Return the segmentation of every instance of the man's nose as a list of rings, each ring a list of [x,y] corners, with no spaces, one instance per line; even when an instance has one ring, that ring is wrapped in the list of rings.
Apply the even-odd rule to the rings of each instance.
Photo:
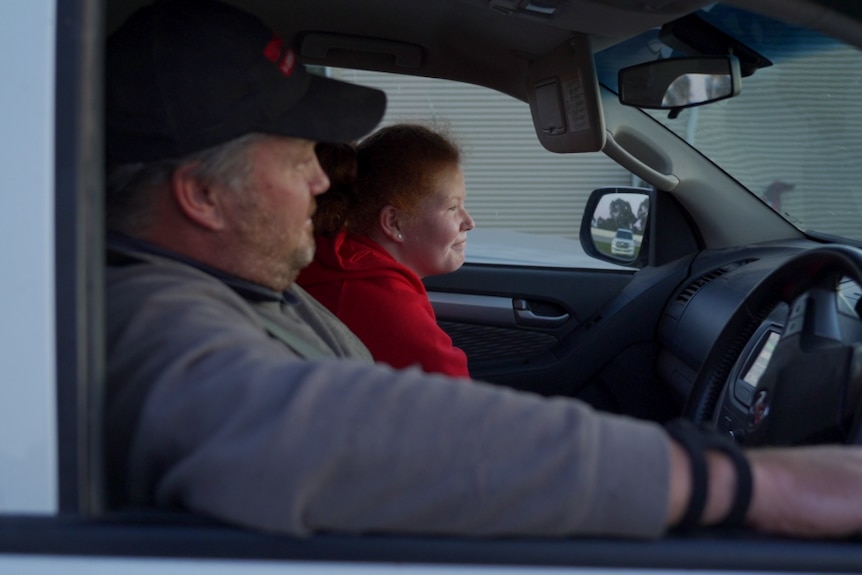
[[[311,179],[310,186],[311,191],[314,196],[322,194],[330,188],[330,181],[327,175],[318,162],[315,160],[314,173]]]

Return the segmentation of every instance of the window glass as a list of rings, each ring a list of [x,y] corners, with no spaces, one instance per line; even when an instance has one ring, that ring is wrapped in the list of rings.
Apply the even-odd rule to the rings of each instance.
[[[743,80],[742,92],[738,97],[708,106],[686,109],[674,120],[668,119],[668,112],[646,111],[701,151],[801,230],[828,234],[862,241],[859,219],[862,214],[862,196],[859,192],[859,182],[862,177],[862,140],[858,137],[862,124],[862,101],[860,95],[862,68],[862,53],[854,48],[820,42],[809,54],[794,53],[793,58],[760,70]]]
[[[344,80],[380,88],[388,94],[388,107],[382,125],[403,122],[419,122],[444,131],[456,140],[464,151],[463,166],[467,187],[467,207],[476,222],[476,229],[469,234],[466,262],[565,267],[617,267],[584,255],[578,239],[580,224],[587,196],[594,188],[637,185],[631,174],[600,152],[585,154],[555,154],[544,149],[536,137],[528,104],[487,88],[444,80],[344,69],[328,69],[328,75]]]
[[[862,50],[804,27],[780,22],[731,5],[713,4],[697,15],[742,43],[761,59],[757,68],[741,78],[739,95],[707,106],[683,109],[678,115],[658,110],[643,110],[690,144],[787,220],[807,233],[862,242],[862,195],[859,184],[862,179],[862,138]],[[683,55],[677,45],[663,44],[661,31],[656,28],[599,52],[595,57],[600,83],[617,92],[618,69],[652,60]]]

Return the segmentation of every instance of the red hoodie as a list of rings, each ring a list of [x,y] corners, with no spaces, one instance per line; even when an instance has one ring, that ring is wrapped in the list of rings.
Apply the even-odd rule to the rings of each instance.
[[[350,236],[343,231],[332,238],[316,236],[317,247],[314,261],[300,273],[297,282],[345,323],[364,342],[376,361],[383,361],[397,368],[419,364],[424,371],[464,377],[469,377],[466,354],[453,345],[451,338],[437,325],[436,318],[423,283],[413,271],[398,262],[381,246],[369,238]]]

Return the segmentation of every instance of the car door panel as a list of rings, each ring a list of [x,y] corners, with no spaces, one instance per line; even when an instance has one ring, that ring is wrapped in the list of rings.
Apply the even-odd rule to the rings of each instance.
[[[631,281],[634,270],[615,271],[467,264],[452,274],[425,278],[425,283],[439,323],[456,345],[467,353],[471,372],[474,378],[526,389],[536,389],[536,376],[554,374],[560,369],[559,344],[570,334],[589,321],[602,306]]]

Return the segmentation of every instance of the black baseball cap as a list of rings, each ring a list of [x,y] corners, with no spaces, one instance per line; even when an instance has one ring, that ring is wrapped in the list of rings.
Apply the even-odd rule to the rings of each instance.
[[[106,61],[106,157],[109,165],[177,158],[217,145],[254,131],[323,142],[353,141],[370,132],[382,119],[387,99],[382,91],[308,73],[291,48],[254,15],[216,0],[174,0],[159,2],[139,10],[108,38]]]

